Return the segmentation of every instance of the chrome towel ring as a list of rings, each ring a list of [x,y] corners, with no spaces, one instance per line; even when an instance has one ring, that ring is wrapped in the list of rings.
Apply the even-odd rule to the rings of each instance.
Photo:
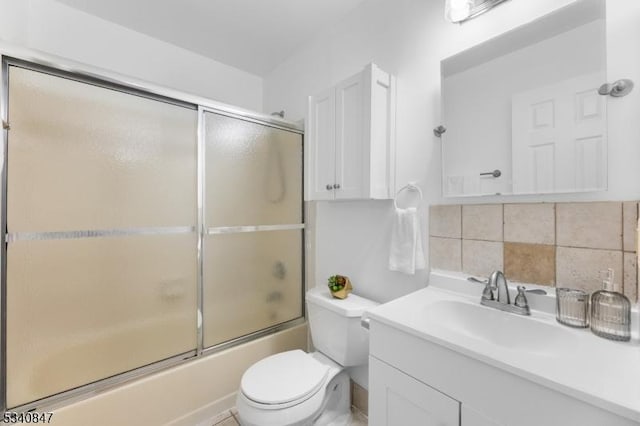
[[[404,191],[413,191],[418,193],[419,195],[419,202],[418,207],[422,202],[423,198],[423,194],[421,190],[416,184],[415,182],[410,182],[404,186],[397,191],[395,196],[394,199],[394,206],[397,210],[398,208],[397,202],[398,196],[398,195]]]

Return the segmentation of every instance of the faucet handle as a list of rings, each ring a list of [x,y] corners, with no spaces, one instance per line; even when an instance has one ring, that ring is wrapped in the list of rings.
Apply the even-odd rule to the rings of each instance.
[[[524,308],[528,308],[528,300],[527,300],[525,292],[526,288],[523,286],[519,286],[517,287],[518,293],[514,301],[514,305],[518,307]]]
[[[494,294],[495,287],[489,282],[487,282],[483,290],[482,295],[482,299],[487,300],[493,300],[495,299]]]

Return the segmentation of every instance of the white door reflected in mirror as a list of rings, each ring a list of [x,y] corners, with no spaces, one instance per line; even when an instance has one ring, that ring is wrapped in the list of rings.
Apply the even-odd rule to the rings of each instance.
[[[596,73],[566,80],[553,85],[515,94],[512,99],[512,144],[513,192],[519,194],[565,192],[594,191],[606,189],[607,150],[606,125],[606,99],[596,92],[602,77]]]
[[[493,195],[563,193],[607,190],[607,96],[598,95],[598,88],[606,81],[606,33],[604,0],[580,0],[537,20],[441,61],[444,126],[447,132],[442,134],[443,196],[450,197]],[[500,170],[499,176],[488,172]]]

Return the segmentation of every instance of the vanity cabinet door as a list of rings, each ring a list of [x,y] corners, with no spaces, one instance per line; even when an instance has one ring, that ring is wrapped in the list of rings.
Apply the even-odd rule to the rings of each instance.
[[[444,394],[390,366],[374,357],[370,357],[369,408],[369,426],[460,426],[460,403]]]
[[[464,404],[462,404],[461,409],[461,426],[502,426],[497,423],[489,419],[482,414],[470,408]]]

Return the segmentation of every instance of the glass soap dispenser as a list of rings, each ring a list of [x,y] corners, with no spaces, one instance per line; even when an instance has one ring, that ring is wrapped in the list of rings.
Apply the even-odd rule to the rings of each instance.
[[[629,299],[624,295],[614,290],[614,271],[610,268],[606,271],[602,272],[607,275],[603,282],[603,289],[593,293],[591,297],[591,331],[598,336],[617,341],[629,341],[631,336],[631,305]]]

